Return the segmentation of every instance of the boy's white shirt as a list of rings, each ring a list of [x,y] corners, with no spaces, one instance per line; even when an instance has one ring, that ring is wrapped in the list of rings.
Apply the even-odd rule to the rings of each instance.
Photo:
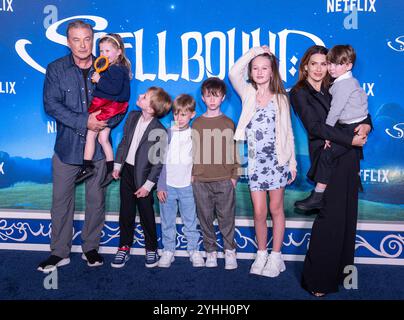
[[[193,164],[192,153],[192,141],[191,128],[189,128],[182,130],[172,128],[171,132],[172,134],[166,158],[167,185],[172,187],[179,188],[187,187],[191,184],[192,168]]]
[[[347,72],[338,77],[334,80],[334,84],[336,82],[338,82],[342,80],[348,79],[353,77],[352,73],[351,71],[347,71]]]

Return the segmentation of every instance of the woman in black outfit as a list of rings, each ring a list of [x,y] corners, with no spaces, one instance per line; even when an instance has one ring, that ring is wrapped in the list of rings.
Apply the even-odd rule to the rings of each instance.
[[[371,129],[371,121],[369,117],[358,126],[356,135],[346,130],[338,123],[334,128],[325,124],[326,117],[330,108],[331,96],[328,91],[329,78],[326,57],[328,50],[321,46],[312,46],[307,50],[302,59],[299,68],[299,81],[292,89],[290,93],[290,100],[295,111],[301,120],[308,134],[309,142],[309,152],[311,163],[316,163],[326,140],[348,147],[349,151],[340,157],[337,165],[323,196],[324,204],[313,224],[309,248],[305,258],[302,282],[303,287],[314,295],[319,297],[329,293],[338,291],[338,285],[343,283],[345,266],[354,264],[354,257],[358,204],[358,192],[360,185],[359,173],[362,154],[362,146],[366,143],[367,135]],[[313,179],[314,174],[320,174],[311,171],[307,174],[309,179]]]

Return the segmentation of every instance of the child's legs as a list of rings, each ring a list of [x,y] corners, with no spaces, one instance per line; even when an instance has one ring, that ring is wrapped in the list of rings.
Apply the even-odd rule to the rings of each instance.
[[[234,239],[235,227],[235,189],[230,179],[226,180],[214,182],[215,190],[215,200],[218,223],[219,229],[222,235],[224,244],[224,250],[232,250],[236,248]]]
[[[346,147],[335,143],[331,143],[331,148],[329,148],[325,149],[328,150],[329,149],[330,151],[329,157],[327,159],[330,163],[329,165],[335,168],[337,164],[335,161],[337,159],[348,152],[351,149]]]
[[[214,226],[213,224],[214,220],[214,197],[213,192],[211,188],[211,183],[207,182],[208,183],[195,181],[193,184],[193,190],[194,194],[197,213],[203,237],[203,241],[204,247],[206,252],[210,252],[217,251],[216,236]]]
[[[258,250],[267,250],[267,236],[268,232],[267,223],[267,210],[268,212],[267,203],[267,191],[252,191],[251,194],[254,212],[254,223],[257,242]]]
[[[285,229],[285,225],[284,202],[284,188],[279,188],[281,189],[273,190],[269,191],[270,199],[270,204],[269,204],[273,225],[273,246],[272,250],[276,252],[280,252],[282,247],[284,237]]]
[[[331,152],[330,148],[325,149],[321,150],[317,163],[315,172],[314,181],[317,183],[317,187],[321,187],[325,188],[329,182],[331,176],[334,170],[336,164],[336,160],[332,160],[331,156]]]
[[[108,126],[98,133],[98,140],[101,145],[106,157],[106,161],[112,161],[114,160],[113,155],[113,150],[109,140],[110,132],[111,130]]]
[[[195,250],[199,250],[198,244],[200,236],[199,232],[197,229],[198,219],[197,219],[195,202],[193,194],[193,189],[191,185],[183,188],[177,188],[179,203],[180,213],[182,221],[184,225],[184,233],[186,237],[187,241],[187,250],[190,251]]]
[[[176,188],[173,188],[167,185],[167,198],[165,203],[160,203],[160,211],[162,234],[162,241],[164,250],[171,251],[175,251],[176,247],[176,219],[178,208],[177,199],[179,201]]]
[[[143,230],[145,241],[145,249],[149,251],[156,251],[158,246],[157,241],[157,235],[156,228],[155,215],[153,205],[154,200],[153,199],[153,192],[151,192],[145,197],[141,198],[137,198],[137,201],[140,219],[141,226]]]
[[[92,160],[95,152],[95,143],[97,138],[98,132],[93,131],[91,130],[87,130],[86,141],[84,152],[84,160]]]
[[[120,247],[127,245],[127,246],[131,247],[133,243],[134,232],[134,228],[136,213],[136,199],[134,195],[135,190],[134,181],[134,176],[133,174],[134,170],[133,166],[127,165],[129,164],[124,164],[122,170],[120,182],[120,212],[119,216],[120,236]]]

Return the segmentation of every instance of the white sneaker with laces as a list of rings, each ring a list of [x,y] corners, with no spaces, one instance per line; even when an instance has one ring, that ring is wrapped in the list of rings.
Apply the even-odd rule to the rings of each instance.
[[[207,252],[206,255],[207,256],[206,263],[206,267],[211,268],[216,267],[218,266],[217,261],[217,252],[215,251],[211,252]]]
[[[232,270],[237,268],[238,267],[237,263],[236,254],[236,250],[234,249],[232,250],[225,250],[225,269],[228,270]]]
[[[199,251],[195,250],[189,252],[190,257],[190,261],[192,262],[193,267],[203,267],[205,266],[205,262],[203,258],[201,253]]]
[[[258,250],[256,256],[254,263],[251,265],[250,272],[251,274],[262,275],[263,270],[267,261],[268,253],[266,250]]]
[[[279,276],[280,273],[285,271],[286,267],[282,258],[280,255],[277,257],[272,254],[268,256],[266,264],[262,272],[262,275],[265,276],[273,278]]]
[[[172,251],[163,251],[163,252],[158,262],[158,267],[164,268],[168,268],[170,267],[172,262],[174,262],[175,258],[174,257],[174,252]]]

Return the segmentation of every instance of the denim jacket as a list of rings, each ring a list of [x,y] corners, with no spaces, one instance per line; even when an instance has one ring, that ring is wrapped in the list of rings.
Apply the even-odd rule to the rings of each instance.
[[[91,81],[91,77],[94,70],[92,66],[87,78],[87,92],[85,92],[85,85],[83,76],[81,70],[74,62],[72,55],[70,54],[49,64],[46,71],[46,75],[44,84],[43,97],[45,112],[56,120],[57,124],[57,133],[54,150],[61,161],[67,164],[77,165],[81,165],[83,161],[85,141],[87,129],[87,124],[89,115],[87,111],[88,105],[86,104],[91,102],[94,85]],[[93,160],[96,161],[106,158],[100,145],[97,140]],[[108,125],[112,127],[118,124],[124,115],[118,115],[108,121]]]

